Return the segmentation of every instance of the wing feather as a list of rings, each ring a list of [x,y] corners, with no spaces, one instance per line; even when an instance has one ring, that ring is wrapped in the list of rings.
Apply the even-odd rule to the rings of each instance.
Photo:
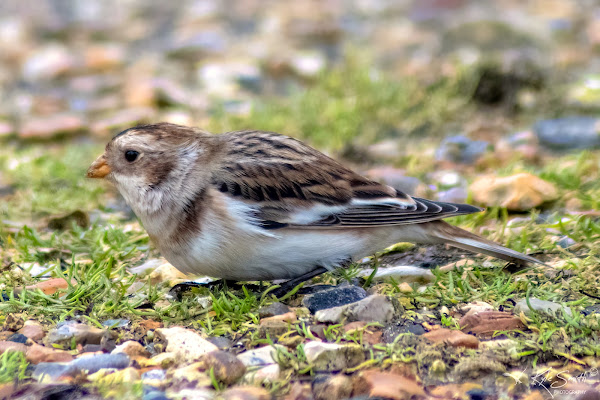
[[[436,202],[409,196],[388,186],[370,180],[356,173],[316,150],[294,139],[273,133],[257,131],[240,131],[221,135],[225,150],[221,165],[212,172],[212,184],[220,191],[254,206],[255,213],[253,217],[262,228],[269,229],[292,228],[297,229],[332,229],[370,227],[421,223],[481,211],[481,209],[470,205]]]

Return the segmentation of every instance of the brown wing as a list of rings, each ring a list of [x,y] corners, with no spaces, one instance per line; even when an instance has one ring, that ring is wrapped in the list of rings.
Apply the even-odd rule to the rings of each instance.
[[[272,229],[286,227],[293,227],[298,229],[367,227],[425,222],[481,210],[473,206],[434,202],[422,199],[415,199],[390,187],[370,180],[356,173],[318,151],[294,139],[273,133],[257,131],[229,132],[221,136],[226,150],[222,164],[213,173],[212,184],[222,192],[256,206],[257,211],[255,216],[261,226]]]
[[[228,150],[219,169],[213,173],[213,183],[221,192],[253,202],[266,203],[284,201],[299,207],[311,205],[315,202],[326,205],[346,205],[353,199],[372,199],[395,198],[410,205],[414,203],[409,196],[399,193],[390,187],[370,180],[356,173],[318,151],[294,139],[273,133],[258,131],[229,132],[221,136]]]

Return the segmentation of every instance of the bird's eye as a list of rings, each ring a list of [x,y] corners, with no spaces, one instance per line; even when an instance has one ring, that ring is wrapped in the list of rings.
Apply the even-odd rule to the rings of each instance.
[[[136,160],[139,154],[137,151],[133,150],[127,150],[125,153],[125,157],[128,162],[132,162]]]

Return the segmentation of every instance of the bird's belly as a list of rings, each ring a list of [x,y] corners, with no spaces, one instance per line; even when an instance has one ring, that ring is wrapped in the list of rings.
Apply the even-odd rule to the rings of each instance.
[[[197,241],[185,249],[176,252],[163,250],[163,255],[176,267],[186,274],[202,275],[235,280],[265,280],[294,278],[309,272],[319,266],[334,269],[348,260],[369,255],[374,251],[370,240],[359,232],[280,230],[275,232],[274,236],[240,235],[234,240],[224,240],[220,243],[205,239]]]

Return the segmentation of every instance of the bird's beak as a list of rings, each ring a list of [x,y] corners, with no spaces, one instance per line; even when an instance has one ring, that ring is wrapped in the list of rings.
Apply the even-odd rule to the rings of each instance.
[[[111,172],[110,166],[106,163],[106,159],[104,153],[92,163],[87,172],[87,178],[103,178]]]

